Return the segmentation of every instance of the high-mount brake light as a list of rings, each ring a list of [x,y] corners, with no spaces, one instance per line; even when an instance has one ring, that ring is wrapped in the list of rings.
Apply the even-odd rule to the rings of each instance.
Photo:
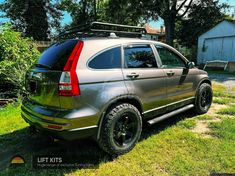
[[[62,73],[60,78],[59,87],[59,95],[62,96],[75,96],[80,95],[80,92],[79,83],[76,71],[77,64],[84,44],[83,41],[79,41],[75,47],[74,48],[68,60],[65,65]]]

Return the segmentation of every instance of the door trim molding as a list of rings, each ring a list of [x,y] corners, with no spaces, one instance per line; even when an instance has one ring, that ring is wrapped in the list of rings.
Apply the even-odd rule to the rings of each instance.
[[[192,100],[196,97],[192,97],[188,98],[178,101],[172,103],[162,106],[148,110],[142,113],[142,114],[146,114],[160,109],[169,107],[170,106],[180,103],[190,100]]]

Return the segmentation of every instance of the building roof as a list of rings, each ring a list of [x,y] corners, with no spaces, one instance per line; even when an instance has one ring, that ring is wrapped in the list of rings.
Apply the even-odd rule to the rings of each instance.
[[[220,28],[219,29],[221,30],[217,31],[217,32],[216,36],[220,36],[218,35],[222,36],[231,35],[231,32],[234,33],[234,29],[233,29],[230,31],[228,31],[228,25],[231,29],[231,27],[234,28],[235,24],[235,20],[222,20],[210,29],[204,33],[199,36],[199,38],[209,35],[214,35],[215,28],[216,29]],[[212,33],[214,34],[211,34]]]
[[[231,23],[235,24],[235,20],[232,19],[230,20],[230,19],[223,20],[223,21],[227,21]],[[222,22],[222,21],[221,22]]]
[[[156,34],[160,35],[164,35],[165,33],[165,29],[162,25],[160,29],[152,28],[149,24],[145,24],[145,28],[147,32],[147,34],[151,34],[158,35]]]

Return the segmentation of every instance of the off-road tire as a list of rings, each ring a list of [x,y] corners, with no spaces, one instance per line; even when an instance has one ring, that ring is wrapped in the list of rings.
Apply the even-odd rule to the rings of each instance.
[[[123,154],[129,152],[135,145],[138,141],[140,137],[142,129],[142,122],[141,115],[137,108],[134,106],[130,104],[126,103],[121,103],[123,104],[118,104],[110,109],[105,116],[103,120],[102,127],[101,125],[100,137],[98,141],[99,146],[105,151],[110,154],[114,156]],[[131,116],[132,121],[137,121],[130,126],[136,126],[132,128],[135,129],[132,136],[133,136],[132,139],[127,145],[123,146],[119,146],[116,141],[115,137],[115,133],[120,133],[115,130],[117,125],[119,125],[119,121],[123,120],[120,118],[129,118],[123,116],[129,116],[127,115]],[[129,120],[131,123],[130,119]]]
[[[194,109],[195,113],[199,114],[203,114],[207,113],[212,103],[213,95],[213,93],[211,85],[207,83],[202,83],[204,84],[201,84],[197,91],[195,99],[195,105]],[[205,91],[206,93],[206,97],[204,97],[205,95]]]

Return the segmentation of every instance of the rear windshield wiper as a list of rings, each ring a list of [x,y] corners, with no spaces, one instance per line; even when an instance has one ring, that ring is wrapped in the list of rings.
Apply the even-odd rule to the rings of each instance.
[[[38,63],[34,66],[41,68],[45,68],[50,69],[52,68],[49,66]]]

